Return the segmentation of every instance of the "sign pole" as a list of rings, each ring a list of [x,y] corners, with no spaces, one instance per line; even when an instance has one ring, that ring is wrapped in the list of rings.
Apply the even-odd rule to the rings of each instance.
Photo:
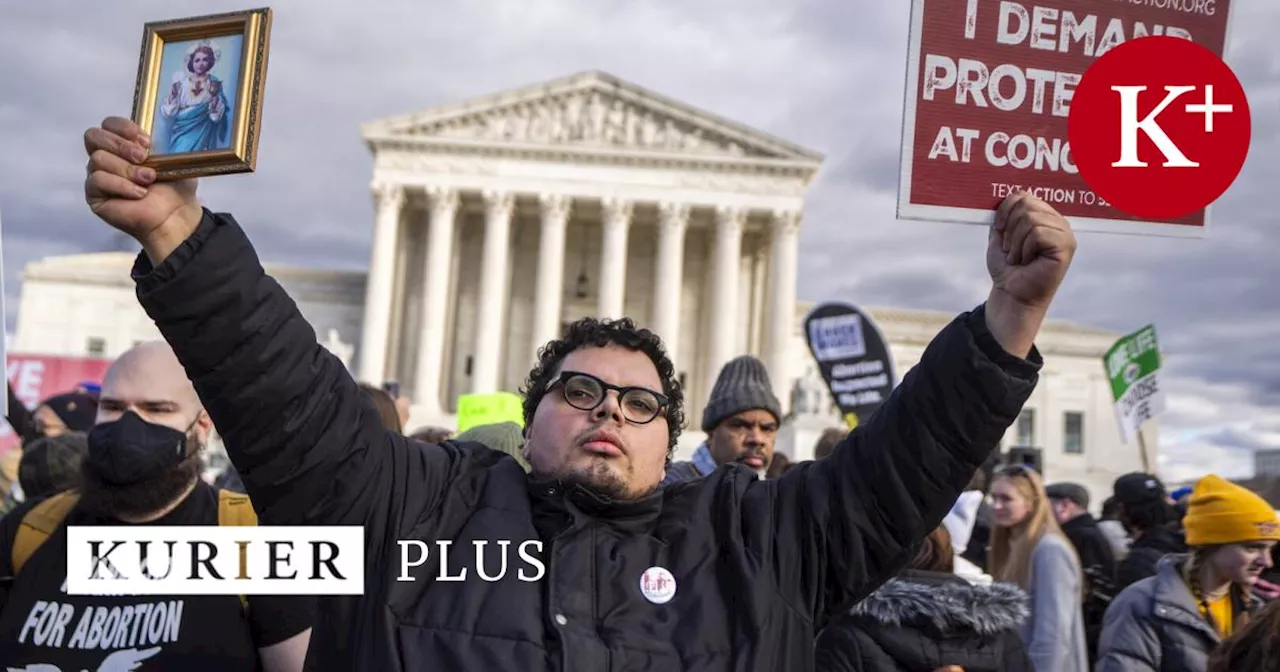
[[[1154,471],[1152,467],[1147,445],[1140,426],[1136,435],[1144,472],[1148,474],[1154,475]]]

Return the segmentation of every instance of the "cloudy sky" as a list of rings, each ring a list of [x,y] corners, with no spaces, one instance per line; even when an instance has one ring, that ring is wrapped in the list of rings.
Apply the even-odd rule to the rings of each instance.
[[[958,311],[969,308],[985,296],[984,230],[966,226],[895,221],[894,209],[909,3],[862,0],[651,0],[625,3],[594,0],[472,0],[462,3],[385,0],[359,3],[277,0],[259,172],[210,180],[201,187],[207,203],[237,213],[267,260],[362,270],[367,264],[372,208],[368,187],[371,160],[357,133],[363,122],[596,68],[826,153],[827,162],[812,191],[802,236],[801,299],[840,297],[860,303]],[[1241,79],[1254,110],[1254,146],[1240,179],[1217,205],[1208,241],[1081,235],[1080,252],[1052,315],[1126,332],[1153,321],[1158,327],[1173,395],[1162,423],[1162,473],[1169,479],[1188,478],[1210,467],[1229,475],[1249,475],[1252,449],[1280,446],[1280,266],[1275,257],[1280,228],[1272,201],[1280,174],[1280,46],[1268,43],[1280,28],[1280,4],[1271,0],[1234,0],[1234,27],[1227,60]],[[0,205],[4,226],[5,293],[14,316],[21,267],[38,257],[111,248],[113,234],[90,215],[83,202],[83,130],[109,115],[129,116],[143,22],[246,8],[223,0],[88,3],[72,0],[4,3],[0,10]]]

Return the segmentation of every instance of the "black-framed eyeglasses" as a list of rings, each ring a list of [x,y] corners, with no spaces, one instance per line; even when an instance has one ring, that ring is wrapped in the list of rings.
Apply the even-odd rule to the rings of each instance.
[[[571,371],[563,371],[547,387],[548,393],[558,385],[563,388],[563,397],[570,406],[583,411],[593,411],[602,404],[610,391],[618,391],[619,405],[624,417],[630,422],[637,424],[647,424],[657,418],[667,406],[669,400],[667,396],[642,387],[621,387],[609,384],[598,378],[586,373]]]

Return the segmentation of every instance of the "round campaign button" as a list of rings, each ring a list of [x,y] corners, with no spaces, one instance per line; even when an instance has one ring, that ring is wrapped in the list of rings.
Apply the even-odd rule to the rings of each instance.
[[[646,599],[655,604],[664,604],[668,602],[674,597],[676,590],[676,582],[674,576],[666,568],[655,566],[646,570],[640,578],[640,589]]]

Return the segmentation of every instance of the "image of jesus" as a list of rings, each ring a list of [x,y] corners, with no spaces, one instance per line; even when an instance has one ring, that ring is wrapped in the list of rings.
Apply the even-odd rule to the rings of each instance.
[[[230,147],[230,103],[221,79],[211,73],[220,55],[209,42],[201,42],[192,46],[185,55],[185,66],[175,72],[168,89],[163,92],[159,108],[160,114],[167,123],[167,131],[160,135],[164,146],[156,148],[158,153],[174,154],[224,149]]]

